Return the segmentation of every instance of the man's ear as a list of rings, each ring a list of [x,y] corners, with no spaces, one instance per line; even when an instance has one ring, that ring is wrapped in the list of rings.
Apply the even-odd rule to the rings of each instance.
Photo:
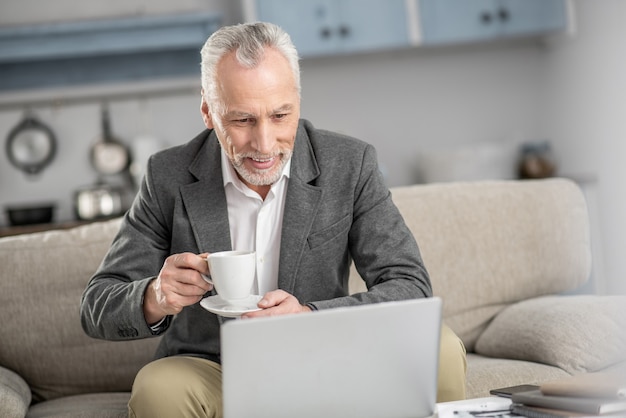
[[[203,96],[201,102],[201,112],[202,118],[206,127],[209,129],[214,129],[214,125],[212,119],[209,109],[208,105],[205,100]]]

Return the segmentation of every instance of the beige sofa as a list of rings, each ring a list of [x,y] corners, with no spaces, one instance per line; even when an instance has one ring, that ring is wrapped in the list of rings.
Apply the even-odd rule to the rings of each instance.
[[[587,279],[590,271],[589,228],[584,198],[575,184],[565,180],[555,179],[542,181],[458,183],[413,186],[392,189],[394,198],[419,242],[425,262],[431,274],[435,293],[443,298],[445,320],[461,337],[469,350],[467,386],[468,397],[486,396],[490,388],[522,383],[536,383],[570,374],[613,367],[626,356],[624,296],[553,296],[578,287]],[[79,299],[86,282],[101,260],[119,225],[119,219],[63,230],[0,239],[0,417],[125,417],[126,405],[134,376],[141,366],[152,358],[158,339],[123,342],[109,342],[92,339],[84,335],[79,322]],[[354,274],[350,283],[355,292],[362,284]]]

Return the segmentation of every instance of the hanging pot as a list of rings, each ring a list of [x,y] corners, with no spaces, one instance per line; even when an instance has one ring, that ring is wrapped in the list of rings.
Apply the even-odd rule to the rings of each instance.
[[[76,217],[81,220],[92,220],[108,218],[122,215],[124,211],[123,198],[123,191],[113,186],[105,184],[96,184],[98,185],[84,187],[75,191],[74,204]]]
[[[55,135],[51,129],[45,124],[36,119],[30,112],[27,112],[23,120],[9,132],[6,143],[6,151],[8,158],[12,165],[30,175],[35,175],[42,171],[53,159],[56,153],[57,144]]]
[[[130,153],[128,147],[112,135],[110,125],[110,119],[107,105],[103,105],[101,114],[102,132],[101,138],[92,146],[90,154],[91,163],[98,173],[102,175],[114,175],[124,172],[130,166]]]

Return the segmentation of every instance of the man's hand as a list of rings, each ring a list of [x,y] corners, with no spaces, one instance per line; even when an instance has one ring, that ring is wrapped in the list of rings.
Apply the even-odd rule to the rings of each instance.
[[[258,307],[263,309],[262,310],[244,314],[241,318],[250,318],[257,317],[281,315],[293,313],[298,313],[309,312],[312,310],[307,306],[301,305],[299,301],[292,295],[280,289],[279,290],[271,291],[265,294],[263,298],[260,302],[259,300]]]
[[[213,286],[202,278],[202,274],[210,274],[206,260],[207,254],[180,253],[172,255],[167,258],[159,274],[149,285],[145,293],[143,309],[147,324],[155,324],[167,315],[174,315],[178,313],[186,306],[192,305],[200,301],[206,292],[211,290]]]

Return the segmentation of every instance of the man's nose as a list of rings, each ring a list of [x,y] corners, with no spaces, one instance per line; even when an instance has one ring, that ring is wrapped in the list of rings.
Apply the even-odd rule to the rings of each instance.
[[[258,121],[256,128],[257,128],[255,133],[254,144],[256,151],[262,154],[269,154],[273,151],[275,140],[275,134],[270,123],[266,121]]]

